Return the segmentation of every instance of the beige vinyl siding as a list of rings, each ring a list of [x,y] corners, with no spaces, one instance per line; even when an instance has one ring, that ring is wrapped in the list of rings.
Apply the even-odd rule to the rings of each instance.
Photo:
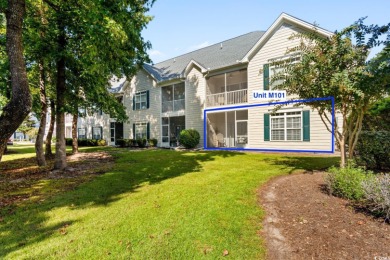
[[[200,134],[200,142],[199,146],[203,148],[203,112],[205,99],[206,81],[201,72],[195,68],[192,68],[187,77],[185,85],[185,93],[186,97],[185,106],[185,129],[196,129]]]
[[[280,149],[291,149],[314,150],[331,150],[331,134],[326,128],[316,111],[310,112],[310,142],[296,141],[264,141],[264,113],[269,113],[271,107],[267,106],[262,106],[249,109],[248,114],[248,148]],[[263,74],[260,72],[263,68],[263,64],[268,64],[270,59],[281,57],[285,55],[287,48],[296,46],[300,40],[291,40],[287,39],[293,34],[301,31],[293,25],[283,23],[264,44],[258,52],[253,56],[248,65],[248,93],[249,97],[248,102],[250,104],[258,103],[258,101],[254,100],[252,94],[253,91],[263,91]],[[305,110],[311,110],[306,107]]]
[[[132,139],[134,135],[133,134],[133,124],[136,122],[150,122],[150,138],[157,138],[159,146],[161,142],[160,135],[160,123],[161,119],[160,115],[161,109],[161,89],[157,87],[156,83],[150,75],[143,70],[139,70],[136,75],[131,79],[129,86],[126,87],[124,93],[124,106],[126,107],[126,111],[129,118],[129,122],[124,122],[124,138]],[[149,109],[137,110],[133,110],[133,96],[138,92],[146,91],[149,90]]]
[[[102,139],[106,140],[107,144],[110,145],[110,116],[104,113],[101,115],[94,113],[95,114],[88,115],[84,117],[79,117],[78,119],[77,128],[85,128],[86,130],[86,137],[89,139],[93,138],[92,137],[92,128],[95,127],[102,127]],[[71,123],[68,125],[71,126]]]
[[[249,141],[248,148],[272,149],[305,150],[322,150],[331,151],[331,133],[326,128],[319,116],[317,111],[313,111],[308,107],[298,108],[304,110],[310,110],[310,141],[264,141],[264,113],[271,113],[272,107],[267,106],[250,108],[248,112],[248,131]],[[277,112],[288,112],[288,107],[283,107],[283,109]]]

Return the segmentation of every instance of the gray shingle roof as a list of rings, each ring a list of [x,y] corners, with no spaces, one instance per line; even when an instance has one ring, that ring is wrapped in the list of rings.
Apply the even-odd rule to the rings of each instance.
[[[109,92],[114,94],[119,93],[121,92],[123,87],[125,83],[125,82],[126,81],[122,82],[119,86],[110,88],[108,90]]]
[[[262,36],[266,32],[262,31],[254,31],[204,48],[191,52],[182,55],[153,65],[145,64],[143,68],[156,78],[157,81],[165,81],[183,76],[183,72],[192,59],[195,61],[206,69],[213,70],[230,66],[237,64],[237,61],[242,59],[250,50]]]

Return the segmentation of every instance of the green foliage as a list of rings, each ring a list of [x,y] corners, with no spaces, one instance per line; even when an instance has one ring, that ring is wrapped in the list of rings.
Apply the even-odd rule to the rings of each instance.
[[[325,181],[328,191],[332,194],[336,196],[346,198],[351,200],[360,201],[364,198],[364,190],[362,184],[362,182],[373,178],[373,174],[371,172],[367,172],[362,168],[357,168],[354,164],[350,162],[345,168],[341,168],[333,167],[329,168],[327,175],[325,177]]]
[[[144,148],[147,144],[147,139],[143,139],[139,138],[140,139],[136,139],[137,144],[139,148]]]
[[[367,169],[378,170],[390,170],[390,131],[362,131],[361,135],[356,148],[357,156],[356,161],[357,159],[358,164],[365,166]]]
[[[78,146],[82,147],[85,146],[105,146],[107,145],[106,140],[102,139],[88,139],[80,138],[82,139],[77,139],[78,143]],[[73,139],[71,138],[65,138],[65,142],[67,146],[71,146],[73,141]]]
[[[200,139],[200,135],[198,131],[194,129],[185,129],[181,131],[179,137],[179,143],[185,147],[185,148],[190,149],[195,148],[199,143]]]
[[[363,185],[365,200],[365,204],[368,209],[377,214],[382,215],[390,222],[390,174],[383,174],[375,177],[375,178],[363,181]]]
[[[148,141],[149,146],[152,147],[156,147],[157,146],[158,140],[154,138],[150,139]]]
[[[136,139],[138,140],[132,139],[117,139],[115,144],[123,148],[126,147],[143,147],[147,146],[152,147],[156,147],[158,142],[157,139]]]
[[[369,131],[390,131],[390,97],[386,97],[372,104],[369,109],[365,115],[365,118],[363,122],[363,129]]]
[[[35,128],[36,122],[30,117],[32,116],[27,116],[25,120],[22,123],[17,130],[19,132],[23,133],[24,135],[28,133],[29,132],[34,133],[31,131]]]

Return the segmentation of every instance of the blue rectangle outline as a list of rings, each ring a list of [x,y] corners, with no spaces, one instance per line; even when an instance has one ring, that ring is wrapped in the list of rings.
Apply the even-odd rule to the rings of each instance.
[[[204,123],[203,133],[204,138],[203,142],[204,146],[204,150],[216,150],[239,151],[254,151],[277,152],[290,152],[323,153],[335,153],[334,133],[335,111],[335,100],[333,96],[329,96],[331,97],[316,98],[297,100],[293,100],[278,102],[261,103],[257,104],[246,105],[225,107],[220,108],[204,109],[203,119]],[[330,100],[332,108],[331,110],[332,120],[332,133],[331,140],[332,138],[331,150],[293,150],[277,149],[255,148],[234,148],[236,147],[226,148],[215,147],[209,148],[207,146],[207,137],[206,133],[207,125],[206,114],[211,111],[216,111],[231,110],[235,109],[256,107],[265,106],[284,104],[297,103],[304,103],[316,101],[328,101]]]

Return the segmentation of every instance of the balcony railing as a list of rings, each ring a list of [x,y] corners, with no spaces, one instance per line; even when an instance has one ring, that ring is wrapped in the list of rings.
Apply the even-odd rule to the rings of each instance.
[[[215,94],[207,95],[206,99],[206,103],[207,107],[219,106],[228,105],[234,104],[247,103],[248,97],[247,93],[248,95],[247,89],[244,89],[240,90],[225,92]]]
[[[180,111],[185,109],[185,99],[178,99],[180,100],[168,101],[162,102],[162,111],[163,113],[167,112]]]

